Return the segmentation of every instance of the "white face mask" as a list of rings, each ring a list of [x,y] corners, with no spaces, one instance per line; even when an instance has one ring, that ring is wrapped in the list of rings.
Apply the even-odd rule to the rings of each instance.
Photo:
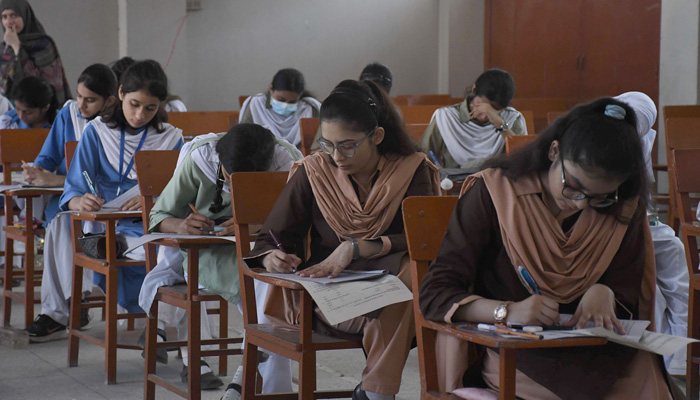
[[[296,112],[297,108],[297,104],[288,103],[282,102],[277,100],[270,96],[270,103],[273,110],[276,113],[283,116],[288,116]]]

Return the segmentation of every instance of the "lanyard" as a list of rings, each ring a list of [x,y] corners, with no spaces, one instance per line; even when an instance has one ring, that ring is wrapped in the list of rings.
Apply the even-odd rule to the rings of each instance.
[[[124,165],[125,141],[125,133],[123,128],[121,131],[121,136],[119,166],[119,174],[120,178],[118,188],[116,194],[117,198],[119,196],[122,184],[126,177],[130,172],[133,167],[135,157],[135,153],[139,151],[142,147],[145,141],[148,132],[148,128],[146,128],[140,141],[125,171],[122,175],[123,163]]]

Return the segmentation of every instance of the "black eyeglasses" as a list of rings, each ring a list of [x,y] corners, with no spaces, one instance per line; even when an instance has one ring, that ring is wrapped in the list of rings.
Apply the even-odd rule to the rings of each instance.
[[[365,137],[356,143],[352,144],[346,143],[338,145],[335,145],[324,139],[321,136],[317,141],[322,152],[328,155],[332,156],[336,149],[344,158],[350,158],[354,156],[358,147],[369,137],[376,131],[377,127],[375,127],[365,135]]]
[[[568,199],[578,201],[588,199],[588,203],[591,207],[600,208],[607,207],[618,202],[618,189],[615,190],[614,196],[609,195],[598,195],[592,196],[585,193],[568,185],[566,181],[563,157],[560,156],[562,168],[562,182],[563,186],[562,191],[562,195]]]

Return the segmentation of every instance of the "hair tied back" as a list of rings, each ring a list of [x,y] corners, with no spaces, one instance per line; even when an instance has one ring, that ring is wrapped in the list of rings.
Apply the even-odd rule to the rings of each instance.
[[[626,112],[624,108],[618,105],[614,104],[608,104],[605,108],[604,114],[609,117],[614,118],[620,120],[624,120],[625,116],[626,116]]]
[[[340,87],[335,89],[331,92],[329,96],[332,95],[344,95],[348,96],[353,97],[362,101],[367,104],[374,114],[377,115],[377,106],[373,99],[369,96],[359,91],[348,88]]]

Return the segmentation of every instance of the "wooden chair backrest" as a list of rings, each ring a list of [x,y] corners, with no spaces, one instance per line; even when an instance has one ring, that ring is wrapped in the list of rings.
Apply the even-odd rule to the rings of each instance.
[[[443,106],[439,105],[417,105],[411,106],[405,105],[407,106],[399,106],[405,124],[423,124],[430,123],[432,116],[436,110]]]
[[[173,176],[180,152],[177,150],[143,150],[135,153],[135,166],[137,173],[137,177],[139,188],[141,194],[142,216],[144,227],[144,232],[148,232],[149,215],[155,202],[155,197],[159,196]]]
[[[700,117],[700,105],[667,105],[663,107],[663,116],[664,120],[668,118],[679,118],[696,117]]]
[[[534,114],[532,111],[526,110],[523,111],[519,110],[523,116],[525,120],[527,132],[528,135],[534,135],[538,132],[535,131],[535,121]]]
[[[310,118],[302,118],[299,120],[300,128],[300,132],[302,148],[301,149],[303,156],[307,156],[311,154],[311,148],[317,133],[320,126],[320,119],[317,117],[312,117]]]
[[[423,134],[429,125],[429,123],[416,123],[412,124],[406,124],[405,127],[407,132],[411,138],[415,142],[419,142]]]
[[[237,248],[239,259],[246,256],[250,253],[250,237],[249,226],[253,224],[263,224],[267,218],[282,190],[286,184],[289,173],[285,171],[277,172],[247,172],[233,173],[230,178],[233,220],[236,225]]]
[[[64,145],[64,153],[66,165],[66,171],[68,171],[74,155],[77,147],[78,141],[67,141]]]
[[[449,104],[455,104],[463,102],[466,99],[463,97],[450,97],[450,100]]]
[[[535,141],[539,137],[536,135],[511,135],[506,138],[505,148],[506,154],[510,154],[515,151],[522,148]]]
[[[678,149],[700,148],[700,117],[670,117],[664,119],[667,157],[670,161],[672,151]],[[676,186],[674,181],[676,174],[672,165],[668,165],[669,181],[669,192],[671,212],[669,214],[669,219],[674,219],[678,218],[678,212],[677,210],[680,206],[675,191]],[[676,229],[676,221],[670,220],[669,225]]]
[[[239,120],[239,112],[235,112],[231,114],[228,119],[229,123],[229,129],[235,125],[238,124]]]
[[[698,174],[698,167],[700,159],[700,148],[694,148],[692,149],[676,149],[672,150],[669,162],[669,167],[673,166],[674,176],[673,181],[678,198],[678,213],[681,223],[693,224],[697,224],[696,211],[699,199],[696,194],[700,192],[700,174]],[[685,231],[690,229],[681,228],[683,236],[687,236],[684,241],[689,270],[693,271],[697,271],[697,266],[700,265],[700,258],[696,238],[697,234],[693,234]]]
[[[189,112],[168,112],[168,122],[175,127],[182,129],[182,133],[186,140],[190,140],[195,136],[211,133],[227,132],[231,126],[229,119],[232,115],[237,115],[238,111],[216,111],[204,112],[193,111]]]
[[[41,150],[50,130],[48,129],[5,129],[0,131],[0,162],[3,168],[3,184],[11,184],[11,171],[21,171],[21,161],[31,162],[37,157]]]
[[[533,112],[535,129],[531,132],[528,130],[529,135],[541,132],[547,125],[547,113],[553,111],[567,111],[573,103],[571,100],[559,98],[515,98],[512,102],[511,106],[518,110],[528,110]]]
[[[241,107],[242,108],[245,101],[250,96],[246,95],[242,95],[238,97],[239,103],[239,107]]]
[[[450,105],[451,97],[449,94],[424,94],[420,95],[399,95],[393,98],[395,104],[400,105],[439,105],[443,106]]]
[[[558,118],[567,113],[564,111],[551,111],[547,113],[547,119],[548,125],[550,125]]]

